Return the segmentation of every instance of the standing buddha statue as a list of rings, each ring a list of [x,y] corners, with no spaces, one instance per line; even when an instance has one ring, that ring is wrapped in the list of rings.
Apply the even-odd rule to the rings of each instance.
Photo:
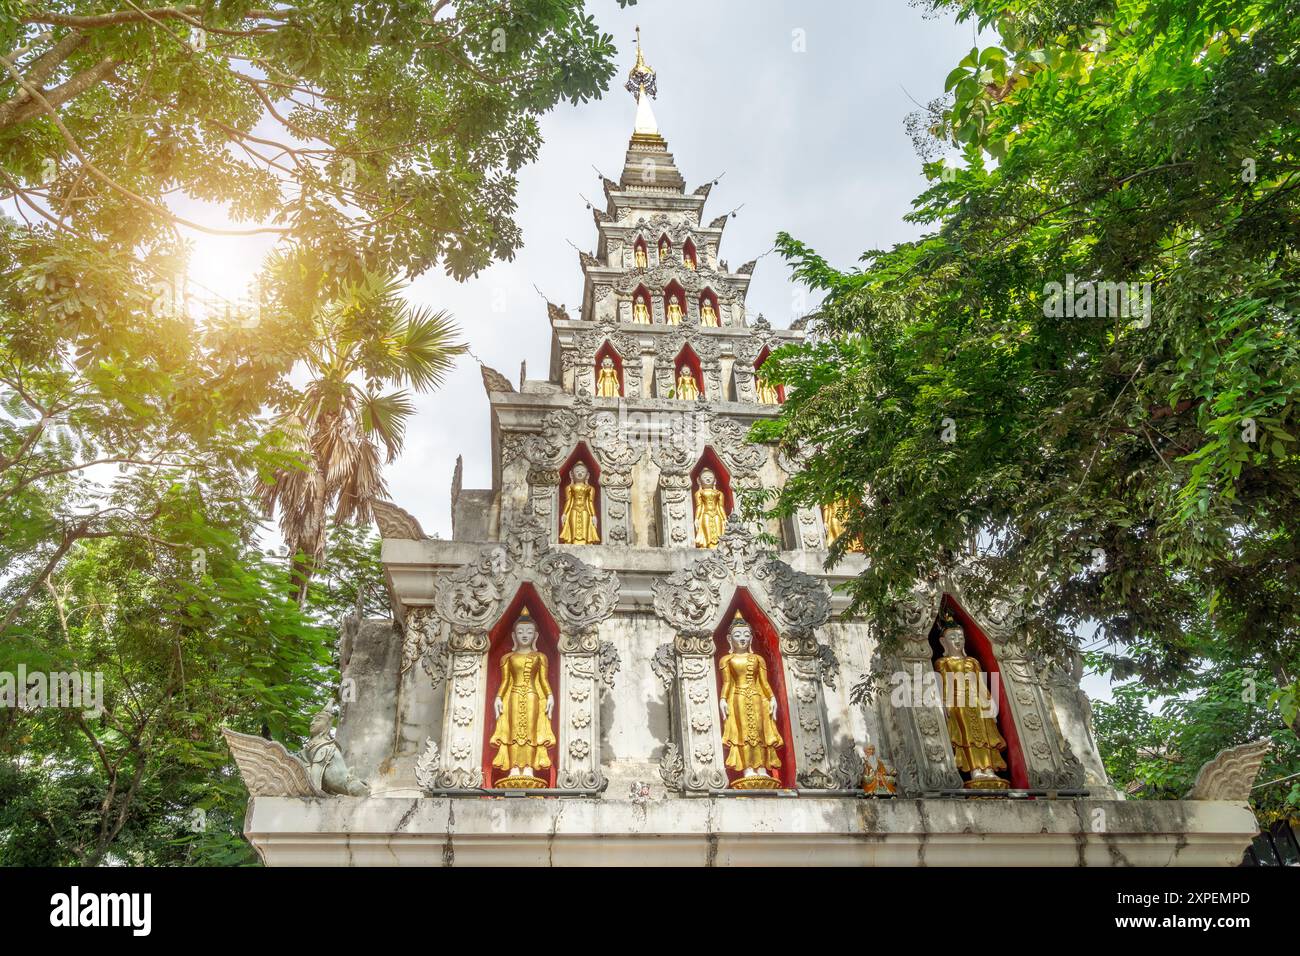
[[[607,355],[602,358],[596,381],[596,397],[619,398],[621,391],[619,377],[612,358]]]
[[[634,248],[634,255],[635,267],[638,269],[648,269],[648,257],[646,248],[644,243],[638,243]]]
[[[755,384],[757,393],[757,399],[759,403],[766,404],[780,404],[780,396],[776,387],[772,385],[763,377],[761,367],[756,372]]]
[[[535,771],[549,769],[552,765],[548,750],[557,743],[551,724],[554,699],[547,675],[548,663],[546,656],[536,649],[537,628],[526,607],[515,623],[512,633],[513,649],[501,659],[500,687],[494,700],[495,728],[490,740],[498,749],[492,765],[495,769],[508,771],[508,775],[497,780],[494,786],[512,788],[537,788],[546,786],[546,782],[535,776]]]
[[[565,491],[559,539],[562,544],[600,544],[595,506],[595,487],[589,483],[589,470],[583,462],[576,462],[570,474],[570,481]]]
[[[752,630],[738,610],[728,632],[729,653],[722,657],[718,665],[722,678],[719,707],[724,723],[722,742],[728,748],[725,767],[742,774],[730,784],[735,789],[777,789],[781,783],[768,772],[781,766],[777,750],[785,744],[776,726],[777,700],[768,679],[766,663],[762,656],[754,652]]]
[[[697,270],[697,264],[694,250],[690,247],[685,247],[683,254],[683,263],[686,268],[692,271]]]
[[[668,324],[677,325],[681,323],[683,315],[683,310],[680,301],[675,295],[668,299],[666,307],[666,320]]]
[[[717,487],[715,474],[709,469],[705,468],[701,472],[698,480],[699,486],[694,495],[695,531],[695,546],[699,548],[715,548],[726,526],[726,504],[724,492]]]
[[[954,621],[949,621],[941,630],[940,641],[944,653],[935,663],[936,671],[941,675],[948,728],[953,747],[957,770],[970,775],[964,786],[969,789],[1009,789],[1009,783],[996,772],[1008,769],[1003,754],[1008,744],[998,729],[990,696],[983,682],[981,669],[977,660],[965,654],[965,630]]]
[[[644,294],[638,293],[634,298],[632,314],[634,323],[643,324],[651,324],[651,317],[647,301]]]
[[[703,327],[720,327],[719,318],[711,300],[706,297],[701,299],[700,308],[700,325]]]
[[[695,401],[700,397],[700,391],[690,366],[684,362],[678,369],[675,391],[675,397],[680,400]]]
[[[850,503],[842,498],[822,506],[822,512],[826,536],[826,544],[828,548],[844,535],[850,514]],[[856,539],[846,544],[846,551],[862,552],[863,548],[861,541]]]
[[[666,264],[669,258],[671,251],[671,246],[666,236],[661,238],[658,247],[658,251],[660,264]]]

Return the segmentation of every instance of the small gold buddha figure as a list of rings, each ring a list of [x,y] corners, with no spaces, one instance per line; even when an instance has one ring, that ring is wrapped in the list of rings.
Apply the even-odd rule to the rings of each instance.
[[[781,784],[768,771],[782,767],[777,750],[785,744],[776,726],[777,702],[768,679],[766,663],[762,656],[754,652],[751,628],[738,610],[728,632],[729,653],[722,657],[718,665],[722,678],[719,707],[724,723],[722,742],[728,748],[725,767],[742,774],[730,784],[737,789],[777,789]]]
[[[700,397],[700,391],[689,364],[684,362],[678,369],[675,391],[675,397],[680,400],[695,401]]]
[[[643,243],[638,243],[634,249],[635,268],[640,269],[644,269],[648,268],[648,257],[646,248]]]
[[[535,776],[535,771],[549,769],[552,765],[548,750],[557,743],[550,720],[554,707],[554,699],[547,675],[548,663],[546,656],[536,649],[537,628],[526,607],[515,623],[512,633],[513,649],[501,659],[501,683],[493,705],[496,723],[489,743],[498,747],[492,766],[509,773],[494,784],[499,787],[544,787],[546,782]]]
[[[589,483],[589,470],[583,462],[577,462],[570,473],[570,481],[565,491],[559,539],[562,544],[600,544],[595,506],[595,487]]]
[[[686,268],[695,272],[697,265],[694,250],[689,246],[684,249],[683,256],[683,263]]]
[[[757,399],[759,403],[766,404],[780,404],[781,402],[779,393],[776,387],[770,384],[763,376],[761,368],[756,370],[755,384],[757,393]]]
[[[677,325],[681,323],[683,315],[682,305],[677,297],[673,296],[668,299],[666,307],[666,320],[668,324]]]
[[[977,660],[965,654],[965,630],[956,622],[949,622],[941,630],[940,641],[944,653],[935,663],[936,670],[941,676],[949,733],[953,745],[957,770],[970,775],[964,786],[969,789],[1008,789],[1010,783],[996,772],[1008,769],[1003,754],[1008,744],[998,730],[988,690],[983,682],[981,669]]]
[[[710,469],[706,468],[701,471],[698,481],[698,487],[694,494],[695,536],[695,546],[699,548],[715,548],[725,528],[727,519],[725,493],[718,488],[715,474]]]
[[[720,327],[720,322],[711,300],[707,298],[702,298],[700,305],[700,325],[703,327]]]
[[[862,781],[863,791],[868,794],[883,796],[896,793],[896,776],[885,764],[883,760],[877,759],[875,747],[870,745],[864,748],[865,763]]]
[[[645,296],[639,293],[634,298],[632,314],[634,323],[643,324],[651,324],[651,318],[648,303]]]
[[[851,507],[848,501],[840,499],[822,506],[822,512],[826,535],[826,544],[828,548],[844,535],[850,516]],[[864,550],[861,541],[856,539],[846,543],[846,551],[860,552]]]
[[[602,358],[596,381],[596,397],[618,398],[622,392],[618,374],[612,358],[607,355]]]
[[[668,261],[671,251],[671,245],[666,237],[661,237],[658,247],[659,260],[661,264]]]

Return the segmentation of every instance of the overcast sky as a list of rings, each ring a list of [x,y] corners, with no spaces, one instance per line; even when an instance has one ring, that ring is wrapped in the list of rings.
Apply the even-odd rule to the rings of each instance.
[[[596,227],[580,195],[604,204],[596,169],[617,180],[633,125],[635,101],[621,86],[634,59],[634,28],[641,24],[643,53],[658,75],[658,124],[690,189],[724,173],[705,210],[705,221],[744,204],[727,226],[720,253],[734,267],[771,250],[777,231],[786,230],[842,267],[852,266],[863,251],[915,237],[919,230],[901,220],[926,184],[904,125],[905,115],[942,93],[943,79],[972,46],[972,29],[944,19],[927,20],[904,0],[789,2],[778,0],[648,0],[622,11],[614,0],[588,4],[603,31],[613,34],[620,51],[617,81],[604,99],[576,107],[562,106],[544,118],[541,157],[520,174],[519,215],[525,244],[514,261],[496,265],[464,284],[430,273],[413,283],[412,299],[453,313],[478,357],[517,384],[520,362],[527,360],[530,378],[545,378],[549,366],[550,332],[545,306],[533,285],[575,312],[581,299],[582,275],[574,247],[595,251]],[[450,536],[449,488],[456,455],[465,455],[465,487],[487,487],[491,480],[489,410],[476,362],[466,357],[440,392],[416,398],[419,413],[409,429],[404,456],[386,471],[393,500],[418,517],[426,532]],[[783,327],[810,304],[798,298],[784,263],[773,253],[760,261],[749,289],[748,309]]]

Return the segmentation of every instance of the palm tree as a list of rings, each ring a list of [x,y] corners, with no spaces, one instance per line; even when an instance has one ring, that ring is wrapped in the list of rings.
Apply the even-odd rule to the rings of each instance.
[[[424,393],[438,387],[466,345],[453,340],[459,331],[447,314],[412,306],[400,297],[401,283],[397,278],[371,274],[349,286],[320,313],[305,363],[311,377],[296,406],[277,420],[276,426],[300,459],[299,467],[281,469],[259,483],[260,500],[268,519],[279,509],[281,531],[290,550],[299,604],[304,603],[312,571],[324,561],[328,511],[333,508],[333,521],[370,521],[372,503],[388,494],[381,469],[381,448],[388,464],[401,452],[406,421],[415,409],[403,385]],[[379,394],[392,385],[399,390]]]

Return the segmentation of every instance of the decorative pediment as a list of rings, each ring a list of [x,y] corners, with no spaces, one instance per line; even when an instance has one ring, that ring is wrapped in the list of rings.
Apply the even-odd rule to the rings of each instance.
[[[548,526],[536,516],[526,513],[511,524],[502,543],[483,550],[476,559],[437,581],[434,604],[439,616],[449,624],[455,635],[482,635],[484,642],[488,631],[495,625],[522,584],[530,582],[565,633],[576,636],[590,633],[613,613],[620,592],[616,572],[590,566],[570,553],[559,552],[550,546]]]
[[[695,270],[688,269],[680,264],[657,265],[644,269],[628,269],[613,280],[613,288],[619,295],[630,298],[642,284],[654,294],[676,281],[692,299],[698,299],[699,294],[706,289],[712,291],[721,302],[737,302],[737,296],[726,273],[711,268],[705,262],[700,262]]]
[[[752,532],[733,514],[716,549],[702,552],[690,565],[654,582],[653,595],[655,613],[682,636],[697,639],[712,635],[737,588],[746,588],[780,630],[783,642],[812,639],[813,632],[830,618],[830,590],[822,579],[796,570],[759,546]]]
[[[768,455],[767,447],[749,442],[745,429],[731,419],[715,415],[706,403],[698,403],[686,414],[675,416],[652,449],[652,457],[663,476],[679,476],[688,474],[694,467],[706,446],[712,447],[727,467],[735,488],[756,488],[759,484],[759,472]]]
[[[617,414],[608,410],[596,410],[591,395],[583,393],[576,398],[572,406],[553,411],[546,416],[540,433],[529,438],[524,447],[524,454],[535,467],[556,468],[565,461],[579,442],[585,442],[596,457],[604,473],[625,474],[642,455],[642,447],[627,442],[622,438]]]
[[[641,343],[637,336],[625,330],[627,326],[621,326],[614,317],[607,317],[599,322],[595,328],[580,334],[573,347],[563,349],[561,359],[564,370],[581,369],[584,373],[595,368],[596,355],[606,342],[610,343],[623,361],[624,387],[625,394],[629,396],[639,395],[641,388]]]

